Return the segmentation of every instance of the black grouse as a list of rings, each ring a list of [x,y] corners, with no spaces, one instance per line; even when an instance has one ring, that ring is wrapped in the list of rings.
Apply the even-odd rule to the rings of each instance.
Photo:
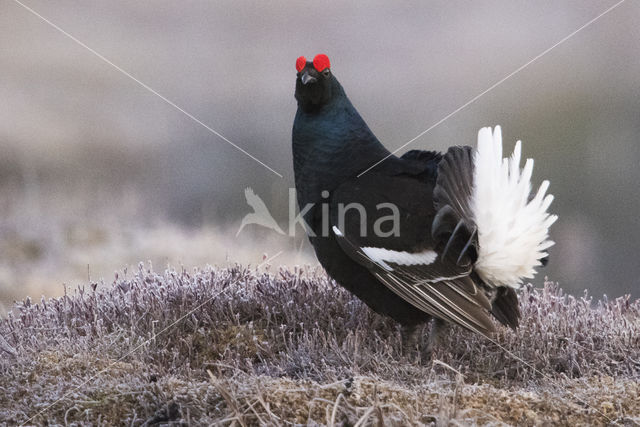
[[[328,57],[320,53],[311,62],[300,56],[296,62],[297,74],[295,96],[298,104],[292,135],[295,182],[300,212],[306,223],[308,235],[319,261],[331,277],[377,312],[391,317],[402,325],[405,345],[414,346],[416,326],[435,318],[429,347],[446,320],[488,337],[495,329],[491,315],[504,325],[517,328],[520,316],[516,291],[523,279],[533,277],[536,268],[545,262],[548,248],[553,244],[548,238],[548,229],[558,217],[546,213],[553,197],[545,194],[549,183],[544,181],[535,195],[530,195],[533,162],[530,158],[521,170],[519,140],[511,158],[503,159],[500,127],[480,129],[477,148],[455,146],[444,153],[414,150],[400,157],[391,154],[374,135],[350,101],[332,71]]]

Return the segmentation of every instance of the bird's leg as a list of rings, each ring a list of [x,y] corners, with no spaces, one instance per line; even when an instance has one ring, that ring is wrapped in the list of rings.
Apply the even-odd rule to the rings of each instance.
[[[434,350],[440,343],[448,326],[446,322],[438,318],[434,318],[428,340],[427,346],[425,350],[424,357],[429,359],[432,357]]]
[[[403,354],[406,356],[416,351],[418,343],[418,329],[419,329],[417,324],[412,324],[408,325],[402,325],[401,332]]]

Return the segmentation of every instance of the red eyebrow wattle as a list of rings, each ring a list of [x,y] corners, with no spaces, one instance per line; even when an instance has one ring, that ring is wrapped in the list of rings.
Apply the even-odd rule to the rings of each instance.
[[[296,70],[299,72],[303,70],[306,65],[306,58],[303,56],[301,56],[297,58],[296,63]]]
[[[318,72],[322,72],[325,68],[330,68],[330,62],[328,56],[324,54],[319,54],[314,57],[313,63],[314,67]]]

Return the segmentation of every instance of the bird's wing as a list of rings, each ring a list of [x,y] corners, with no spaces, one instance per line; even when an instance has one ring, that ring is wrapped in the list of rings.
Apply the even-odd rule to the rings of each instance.
[[[490,319],[491,304],[482,290],[476,284],[471,276],[473,264],[472,252],[464,249],[474,240],[472,231],[459,227],[457,231],[444,240],[439,236],[432,236],[432,225],[438,213],[434,205],[433,195],[434,185],[408,177],[379,175],[374,172],[370,172],[357,179],[344,183],[332,193],[330,206],[332,230],[342,250],[357,262],[364,266],[382,283],[412,305],[436,317],[455,323],[473,331],[487,335],[495,329]]]

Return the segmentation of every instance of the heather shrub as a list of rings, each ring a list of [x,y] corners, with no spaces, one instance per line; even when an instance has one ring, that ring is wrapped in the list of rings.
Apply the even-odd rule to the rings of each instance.
[[[520,293],[522,324],[516,331],[501,329],[493,341],[452,326],[431,360],[420,360],[419,353],[402,355],[399,328],[394,322],[378,316],[316,268],[304,267],[256,270],[240,266],[201,269],[190,272],[169,269],[159,274],[141,265],[133,274],[125,271],[110,284],[89,283],[58,298],[19,302],[0,324],[0,334],[6,342],[1,346],[0,419],[6,423],[78,423],[107,424],[202,423],[276,424],[293,423],[341,423],[438,424],[456,421],[467,423],[574,423],[639,422],[640,332],[640,302],[624,297],[613,300],[565,295],[558,286],[548,281],[541,290],[527,285]],[[430,328],[425,326],[423,347]]]

